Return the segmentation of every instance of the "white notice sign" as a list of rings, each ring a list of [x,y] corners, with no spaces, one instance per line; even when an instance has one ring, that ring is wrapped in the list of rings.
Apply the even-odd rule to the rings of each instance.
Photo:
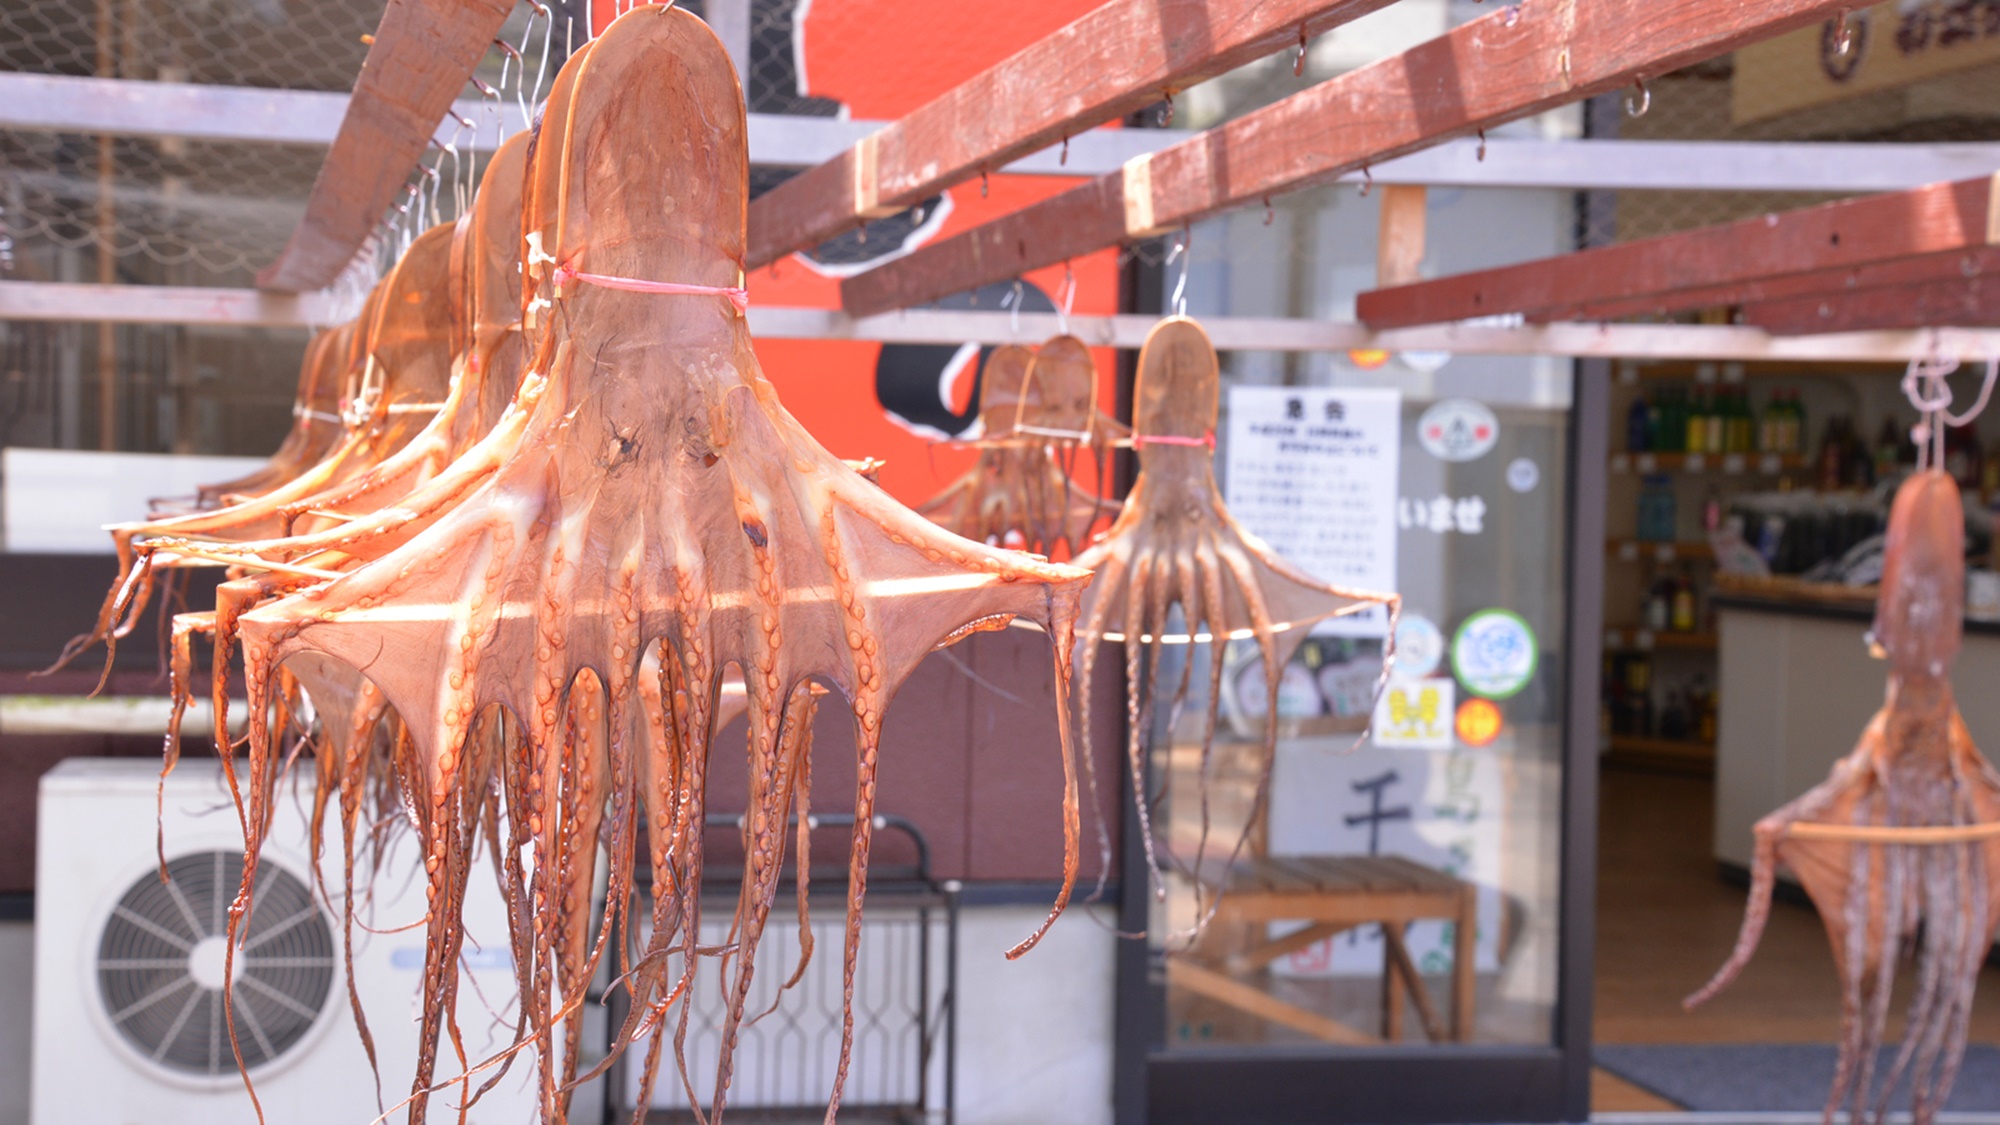
[[[1384,592],[1396,589],[1397,496],[1400,443],[1400,393],[1390,389],[1235,386],[1229,389],[1226,459],[1226,503],[1236,518],[1290,562],[1324,581],[1348,587]],[[1381,637],[1387,630],[1386,610],[1375,608],[1322,623],[1315,633]]]

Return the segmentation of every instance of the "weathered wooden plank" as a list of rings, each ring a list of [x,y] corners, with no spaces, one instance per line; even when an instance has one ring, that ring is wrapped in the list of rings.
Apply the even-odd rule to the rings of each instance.
[[[1360,294],[1357,314],[1372,326],[1384,328],[1443,322],[1496,314],[1520,313],[1547,320],[1575,320],[1586,310],[1600,317],[1648,311],[1674,304],[1681,308],[1727,303],[1733,287],[1776,279],[1848,270],[1979,250],[2000,242],[2000,211],[1996,211],[1995,177],[1983,177],[1833,203],[1424,282]]]
[[[1577,320],[1610,320],[1639,315],[1661,315],[1697,309],[1737,307],[1812,296],[1969,279],[2000,274],[2000,246],[1980,249],[1931,254],[1832,269],[1585,304],[1560,317],[1540,312],[1528,316],[1530,321]]]
[[[1377,287],[1413,283],[1421,277],[1421,265],[1426,246],[1427,209],[1427,191],[1423,186],[1389,185],[1382,190],[1378,228]]]
[[[2000,325],[2000,277],[1972,277],[1788,298],[1743,306],[1742,320],[1777,335],[1801,335],[1869,329],[1951,326],[1971,327]]]
[[[1385,6],[1391,0],[1112,0],[935,99],[842,154],[762,195],[750,205],[746,265],[754,269],[795,250],[812,247],[868,218],[895,213],[944,189],[1150,104],[1189,86]]]
[[[1196,219],[1330,179],[1383,160],[1667,72],[1823,17],[1840,6],[1840,0],[1578,0],[1527,0],[1469,22],[1411,50],[1334,78],[1174,146],[1130,162],[1120,171],[842,282],[843,306],[856,316],[914,305],[1130,240],[1174,230]]]
[[[513,7],[513,0],[389,0],[338,132],[318,176],[304,216],[277,260],[257,276],[261,288],[297,292],[326,287],[348,265],[407,183],[441,119],[462,89]]]

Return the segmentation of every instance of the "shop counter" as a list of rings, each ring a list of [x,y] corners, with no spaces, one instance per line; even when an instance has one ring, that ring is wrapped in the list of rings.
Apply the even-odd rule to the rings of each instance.
[[[1720,649],[1714,848],[1719,863],[1747,871],[1752,857],[1754,821],[1826,779],[1835,761],[1852,751],[1884,696],[1888,664],[1869,655],[1865,638],[1873,617],[1872,603],[1747,593],[1718,593],[1715,597]],[[1974,740],[1991,757],[2000,746],[2000,622],[1968,621],[1962,650],[1952,673],[1958,704]]]

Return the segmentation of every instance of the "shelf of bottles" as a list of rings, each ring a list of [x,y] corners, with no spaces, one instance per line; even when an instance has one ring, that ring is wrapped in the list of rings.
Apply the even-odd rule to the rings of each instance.
[[[1633,628],[1616,627],[1605,630],[1604,650],[1611,652],[1649,652],[1661,650],[1680,650],[1696,652],[1714,652],[1718,646],[1718,635],[1712,632],[1657,630],[1641,627]]]

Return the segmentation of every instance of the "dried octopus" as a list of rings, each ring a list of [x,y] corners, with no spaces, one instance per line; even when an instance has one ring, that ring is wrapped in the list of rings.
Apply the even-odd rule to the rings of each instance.
[[[1825,1120],[1851,1101],[1857,1119],[1871,1109],[1877,1123],[1886,1118],[1889,1096],[1907,1073],[1912,1081],[1912,1119],[1927,1125],[1947,1099],[1964,1052],[1975,984],[2000,917],[2000,776],[1979,752],[1960,715],[1948,675],[1961,643],[1964,588],[1964,514],[1958,487],[1949,475],[1928,469],[1901,484],[1891,509],[1873,640],[1890,663],[1885,703],[1866,726],[1854,751],[1836,764],[1829,779],[1757,822],[1749,906],[1732,956],[1709,983],[1685,1002],[1692,1008],[1733,982],[1754,953],[1769,913],[1776,868],[1782,862],[1798,876],[1827,928],[1842,986],[1842,1038]],[[1904,1039],[1884,1080],[1874,1083],[1897,964],[1911,952],[1918,961]]]
[[[1087,453],[1093,458],[1099,488],[1106,480],[1110,449],[1130,432],[1098,409],[1096,368],[1087,346],[1073,336],[1059,335],[1033,351],[1021,345],[1002,345],[990,353],[981,372],[980,421],[983,435],[973,443],[979,451],[975,465],[918,510],[943,527],[969,538],[1010,545],[1055,558],[1075,554],[1099,518],[1118,507],[1076,483],[1078,460]]]
[[[758,368],[740,309],[747,170],[743,100],[722,47],[697,19],[668,7],[629,12],[564,67],[535,138],[523,196],[530,355],[518,396],[493,430],[389,512],[338,523],[305,562],[368,542],[352,569],[316,573],[304,563],[228,584],[215,618],[218,667],[240,638],[251,713],[244,880],[231,925],[247,911],[281,757],[269,714],[287,668],[359,670],[404,724],[394,763],[424,844],[431,902],[423,1000],[424,1051],[410,1116],[421,1121],[440,1030],[452,1022],[462,899],[479,841],[496,846],[513,919],[523,1038],[538,1059],[543,1119],[562,1121],[578,1070],[578,1013],[587,983],[632,904],[638,849],[645,847],[654,886],[650,938],[615,952],[633,1011],[615,1044],[646,1040],[641,1087],[653,1084],[671,1012],[707,950],[699,945],[704,783],[726,670],[743,672],[749,716],[748,864],[732,927],[728,1015],[711,1107],[723,1111],[732,1053],[784,857],[787,819],[803,801],[806,728],[822,686],[841,692],[854,714],[859,762],[844,958],[843,1038],[829,1117],[851,1060],[853,990],[882,715],[896,688],[931,649],[1019,617],[1040,624],[1054,639],[1065,777],[1065,881],[1049,920],[1063,908],[1077,865],[1078,802],[1065,696],[1074,623],[1087,572],[952,536],[899,505],[817,444],[784,410]],[[610,854],[604,913],[590,917],[591,879],[600,845]],[[671,1037],[690,1098],[684,1006]],[[374,553],[392,524],[395,545]]]
[[[1090,690],[1100,641],[1123,641],[1127,686],[1127,757],[1150,871],[1157,892],[1163,894],[1144,778],[1159,667],[1167,645],[1206,642],[1209,680],[1200,746],[1200,842],[1191,869],[1197,890],[1197,916],[1205,921],[1214,903],[1202,910],[1205,847],[1209,831],[1208,787],[1227,642],[1253,640],[1267,671],[1284,667],[1314,622],[1386,604],[1392,638],[1399,597],[1327,584],[1295,568],[1239,524],[1225,507],[1213,470],[1214,429],[1219,408],[1219,368],[1213,345],[1197,321],[1181,316],[1165,319],[1150,332],[1141,351],[1135,385],[1133,437],[1140,468],[1120,515],[1107,533],[1073,560],[1096,575],[1083,600],[1077,663],[1081,722],[1088,754]],[[1276,747],[1277,723],[1265,726],[1262,769],[1246,831],[1263,806]],[[1188,693],[1195,660],[1189,659],[1171,695],[1171,712],[1177,717]],[[1276,716],[1279,677],[1266,675],[1266,715]],[[1394,652],[1392,639],[1385,647],[1384,677]],[[1108,858],[1109,840],[1100,836],[1100,848]]]

